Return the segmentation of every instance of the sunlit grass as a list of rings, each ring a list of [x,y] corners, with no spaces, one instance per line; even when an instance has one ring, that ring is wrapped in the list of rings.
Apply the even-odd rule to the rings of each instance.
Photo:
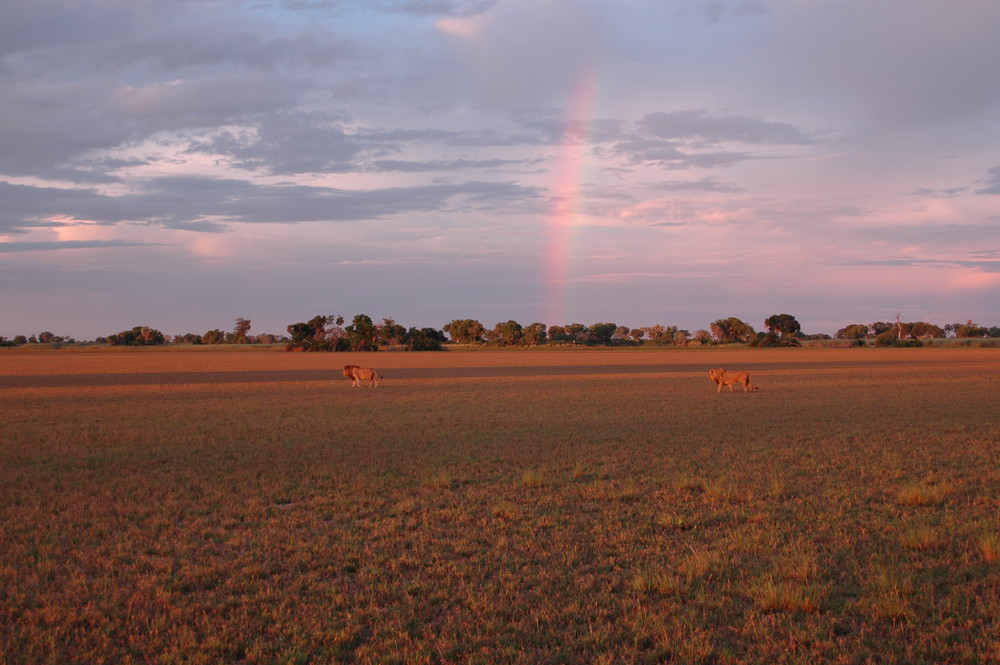
[[[994,629],[1000,611],[997,518],[1000,513],[1000,416],[994,404],[1000,352],[984,350],[930,353],[916,348],[902,353],[867,350],[755,352],[376,354],[363,363],[392,370],[377,391],[352,391],[337,368],[351,360],[334,354],[96,354],[25,356],[0,366],[0,663],[36,663],[326,663],[525,663],[992,662],[1000,652]],[[762,389],[739,400],[715,394],[702,369],[720,365],[749,366]]]

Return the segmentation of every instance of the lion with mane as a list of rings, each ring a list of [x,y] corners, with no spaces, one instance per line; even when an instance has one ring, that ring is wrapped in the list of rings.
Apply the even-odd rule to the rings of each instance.
[[[717,393],[722,391],[723,386],[728,386],[731,393],[734,391],[733,385],[738,384],[742,386],[744,392],[748,392],[756,389],[752,384],[751,378],[749,372],[741,371],[731,372],[721,368],[717,368],[709,370],[709,379],[717,385]]]
[[[377,387],[379,378],[377,371],[373,368],[365,368],[355,365],[345,365],[343,369],[343,375],[353,381],[352,387],[360,387],[360,381],[367,380],[369,383],[369,387]]]

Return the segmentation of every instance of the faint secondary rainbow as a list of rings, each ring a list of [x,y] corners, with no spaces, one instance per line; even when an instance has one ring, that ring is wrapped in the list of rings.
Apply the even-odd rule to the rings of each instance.
[[[546,289],[546,321],[548,325],[562,325],[573,323],[565,318],[568,313],[570,272],[574,251],[575,230],[579,227],[583,208],[581,187],[588,165],[589,130],[598,92],[598,68],[592,65],[582,73],[573,90],[567,110],[567,116],[554,165],[550,208],[548,214],[549,241],[544,274]]]

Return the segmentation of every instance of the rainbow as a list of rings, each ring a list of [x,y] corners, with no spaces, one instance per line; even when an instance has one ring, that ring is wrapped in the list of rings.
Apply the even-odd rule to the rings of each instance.
[[[551,201],[548,213],[549,243],[545,258],[544,282],[546,286],[546,320],[548,325],[562,325],[570,323],[566,318],[570,298],[569,289],[571,262],[573,254],[574,229],[578,227],[582,206],[581,188],[588,164],[588,133],[597,96],[598,82],[597,66],[588,68],[582,73],[572,91],[567,111],[567,117],[554,167]]]

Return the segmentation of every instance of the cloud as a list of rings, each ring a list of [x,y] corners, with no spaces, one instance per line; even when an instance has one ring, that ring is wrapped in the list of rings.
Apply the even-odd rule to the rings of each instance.
[[[196,27],[186,32],[155,32],[140,41],[130,41],[114,47],[97,59],[98,66],[111,70],[145,65],[155,72],[178,72],[193,73],[207,69],[218,70],[235,66],[242,69],[272,72],[279,70],[291,70],[301,66],[316,68],[345,67],[371,55],[352,40],[337,37],[316,29],[303,31],[296,34],[266,39],[261,36],[244,32],[218,35],[214,26],[200,30]]]
[[[215,232],[221,230],[223,223],[285,223],[365,221],[401,214],[450,209],[503,208],[539,197],[539,191],[512,183],[470,182],[353,191],[300,185],[257,185],[241,180],[181,176],[160,178],[141,183],[135,192],[118,196],[101,195],[94,192],[12,185],[0,182],[0,198],[10,202],[0,230],[8,233],[71,224],[75,219],[100,224],[112,224],[124,221],[159,225],[175,229]]]
[[[801,145],[814,143],[815,139],[790,124],[764,121],[758,118],[733,116],[712,116],[704,109],[649,113],[637,122],[639,132],[658,139],[675,139],[710,145],[726,143]]]
[[[898,292],[932,310],[936,280],[949,285],[947,306],[996,314],[995,265],[997,214],[991,201],[1000,191],[997,133],[1000,6],[992,0],[968,0],[959,8],[933,0],[912,0],[904,8],[862,0],[768,3],[755,0],[587,2],[572,0],[384,0],[144,1],[12,0],[0,4],[0,242],[6,241],[0,283],[50,288],[49,311],[65,311],[67,280],[42,276],[74,273],[76,287],[105,296],[108,308],[176,300],[175,316],[219,311],[219,302],[247,304],[233,316],[330,302],[328,279],[366,274],[349,296],[361,311],[383,308],[407,324],[441,325],[409,316],[475,317],[479,307],[500,319],[534,320],[551,311],[539,280],[556,244],[566,253],[566,277],[603,276],[567,293],[567,318],[626,320],[632,310],[696,328],[735,309],[768,308],[777,297],[828,321],[862,300],[876,309]],[[289,296],[270,284],[299,283],[304,272],[322,288]],[[117,279],[102,281],[93,257],[112,262]],[[2,296],[31,312],[43,311],[14,290]],[[182,272],[190,286],[179,296],[157,285],[179,283]],[[191,329],[220,326],[206,319]]]
[[[713,178],[705,177],[698,180],[692,181],[668,181],[647,184],[647,188],[653,191],[659,191],[680,192],[684,191],[705,192],[736,193],[745,191],[745,188],[722,183]]]
[[[77,249],[102,249],[128,247],[146,247],[161,246],[156,243],[134,242],[118,240],[103,241],[98,239],[88,241],[22,241],[0,242],[0,253],[15,253],[39,251],[57,251]]]
[[[986,186],[976,190],[975,194],[986,195],[1000,195],[1000,166],[989,169],[984,177],[979,182]]]

